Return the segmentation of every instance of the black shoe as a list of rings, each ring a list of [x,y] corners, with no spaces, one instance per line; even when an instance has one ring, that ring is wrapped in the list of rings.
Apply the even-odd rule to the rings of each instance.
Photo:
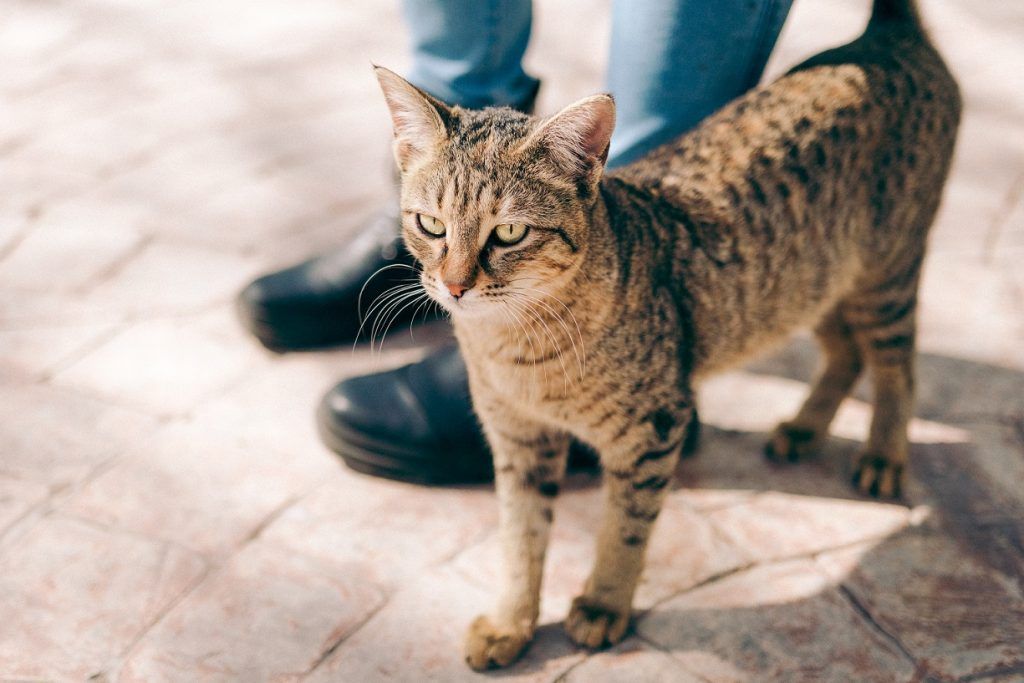
[[[341,248],[286,269],[260,277],[245,288],[237,298],[237,308],[243,323],[265,347],[275,351],[315,349],[353,342],[360,333],[361,317],[368,318],[363,334],[367,338],[375,315],[366,316],[374,302],[390,288],[417,281],[418,273],[412,269],[415,260],[406,250],[399,235],[400,221],[397,206],[391,205],[369,220],[350,243]],[[417,306],[407,306],[395,320],[395,324],[411,321]]]
[[[352,469],[377,476],[429,484],[485,483],[493,478],[491,457],[470,401],[466,369],[456,345],[431,353],[422,361],[390,371],[344,380],[329,391],[320,403],[317,418],[320,434],[326,445],[341,456]]]
[[[323,442],[356,471],[387,478],[430,484],[458,484],[487,482],[493,479],[491,455],[471,406],[466,369],[457,347],[452,346],[432,353],[420,362],[382,373],[348,379],[338,384],[325,395],[318,410],[317,421]],[[574,442],[569,457],[569,470],[597,470],[597,456],[584,445]],[[699,423],[694,419],[683,450],[692,450],[696,445]]]

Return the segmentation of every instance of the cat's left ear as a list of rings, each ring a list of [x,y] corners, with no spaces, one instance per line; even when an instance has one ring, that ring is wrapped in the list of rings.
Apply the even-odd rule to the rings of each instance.
[[[445,121],[450,119],[451,111],[445,104],[423,92],[390,70],[379,66],[373,66],[391,115],[394,132],[394,155],[400,169],[404,170],[415,162],[432,155],[447,136]]]
[[[524,144],[523,148],[535,147],[553,161],[562,170],[590,184],[596,184],[607,160],[610,141],[615,123],[615,105],[611,94],[601,94],[579,100],[541,123]]]

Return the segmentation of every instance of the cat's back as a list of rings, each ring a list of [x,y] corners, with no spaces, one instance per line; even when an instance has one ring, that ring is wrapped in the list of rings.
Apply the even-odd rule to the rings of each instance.
[[[708,332],[707,349],[697,348],[697,356],[710,356],[712,346],[723,361],[738,358],[793,329],[810,324],[856,286],[919,260],[948,170],[960,114],[958,86],[921,27],[911,4],[878,0],[875,17],[858,40],[813,57],[774,82],[750,92],[727,105],[687,135],[611,175],[606,192],[618,232],[633,236],[622,242],[672,246],[656,250],[673,282],[691,292],[714,292],[706,303],[694,295],[694,315]]]
[[[790,241],[809,231],[827,231],[829,246],[839,249],[865,239],[864,231],[881,232],[908,222],[910,212],[923,218],[933,212],[951,159],[961,105],[957,84],[925,33],[911,4],[879,0],[867,29],[856,41],[814,56],[774,82],[747,93],[708,118],[697,129],[611,175],[650,195],[652,202],[696,217],[694,223],[713,223],[722,240],[735,233],[737,243],[793,250]]]

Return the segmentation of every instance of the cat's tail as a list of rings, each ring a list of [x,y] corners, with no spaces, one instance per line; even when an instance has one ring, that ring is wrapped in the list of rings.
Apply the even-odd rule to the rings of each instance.
[[[923,30],[915,0],[873,0],[872,12],[869,25],[875,25],[895,22],[911,24],[919,30]]]

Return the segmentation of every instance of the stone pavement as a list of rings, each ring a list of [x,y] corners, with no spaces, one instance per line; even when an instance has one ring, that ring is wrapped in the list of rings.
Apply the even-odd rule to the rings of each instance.
[[[0,681],[480,681],[461,663],[461,634],[473,615],[491,605],[497,560],[494,501],[489,488],[428,489],[359,477],[340,466],[315,438],[310,411],[334,379],[406,362],[423,352],[404,332],[395,332],[379,356],[366,349],[279,357],[264,353],[241,332],[232,314],[231,297],[252,275],[343,240],[386,191],[387,121],[368,62],[404,67],[404,36],[394,3],[297,1],[6,0],[0,11]],[[1024,680],[1024,13],[1018,3],[929,1],[923,7],[934,36],[959,76],[968,103],[954,174],[934,236],[921,299],[920,401],[913,429],[912,479],[905,504],[874,503],[850,492],[847,461],[866,431],[865,388],[845,404],[828,448],[819,459],[797,467],[770,467],[758,453],[766,430],[799,403],[814,364],[813,344],[801,337],[773,358],[710,381],[700,392],[706,430],[700,455],[685,462],[656,532],[633,635],[611,651],[589,655],[570,646],[559,624],[588,567],[599,496],[596,477],[576,475],[559,503],[538,639],[521,663],[492,677],[519,681]],[[539,1],[536,37],[529,61],[546,82],[540,105],[544,112],[601,87],[608,3]],[[859,32],[868,0],[798,0],[770,69],[771,74]]]

